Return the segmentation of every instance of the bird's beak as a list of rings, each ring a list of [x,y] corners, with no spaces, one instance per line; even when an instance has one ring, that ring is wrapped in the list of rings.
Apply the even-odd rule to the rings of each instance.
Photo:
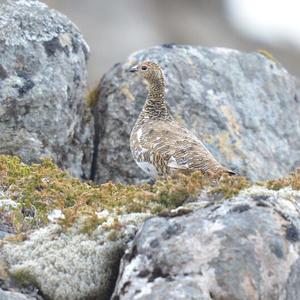
[[[138,70],[138,66],[136,65],[137,66],[133,66],[129,71],[133,73],[137,71]]]

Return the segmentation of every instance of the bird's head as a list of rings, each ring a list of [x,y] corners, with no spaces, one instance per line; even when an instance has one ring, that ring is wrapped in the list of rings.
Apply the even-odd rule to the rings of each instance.
[[[155,84],[155,83],[163,81],[163,79],[164,79],[162,70],[158,65],[153,62],[148,61],[144,61],[133,67],[128,71],[135,73],[136,73],[143,78],[150,84]]]

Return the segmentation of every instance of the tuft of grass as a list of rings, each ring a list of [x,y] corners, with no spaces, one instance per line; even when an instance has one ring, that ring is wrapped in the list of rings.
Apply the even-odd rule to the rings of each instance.
[[[286,187],[290,186],[292,189],[296,190],[300,190],[300,168],[298,168],[288,176],[286,177],[273,180],[270,180],[265,183],[265,186],[270,189],[275,190],[279,190]]]

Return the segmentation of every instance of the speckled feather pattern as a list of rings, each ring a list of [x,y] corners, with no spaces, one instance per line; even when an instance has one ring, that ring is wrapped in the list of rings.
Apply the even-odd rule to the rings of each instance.
[[[165,100],[165,89],[163,73],[159,66],[151,62],[143,62],[138,68],[138,70],[148,83],[148,96],[142,111],[139,116],[132,131],[130,139],[130,143],[132,154],[137,164],[147,173],[152,177],[165,176],[180,172],[187,174],[197,171],[212,175],[219,172],[223,172],[234,173],[221,165],[194,134],[176,122],[169,113]],[[141,72],[141,66],[147,66],[147,72]]]

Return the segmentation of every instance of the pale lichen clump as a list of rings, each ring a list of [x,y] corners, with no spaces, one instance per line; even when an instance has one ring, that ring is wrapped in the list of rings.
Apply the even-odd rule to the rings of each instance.
[[[54,300],[65,299],[80,299],[95,298],[100,295],[105,299],[109,298],[107,294],[111,289],[118,270],[117,268],[120,257],[124,250],[124,244],[126,239],[111,240],[109,237],[110,233],[100,228],[94,231],[92,235],[84,234],[78,232],[76,226],[71,228],[65,232],[61,230],[61,226],[52,224],[34,231],[27,240],[21,243],[4,243],[2,250],[2,254],[9,267],[9,274],[22,285],[27,286],[32,284],[38,287],[46,297]]]

